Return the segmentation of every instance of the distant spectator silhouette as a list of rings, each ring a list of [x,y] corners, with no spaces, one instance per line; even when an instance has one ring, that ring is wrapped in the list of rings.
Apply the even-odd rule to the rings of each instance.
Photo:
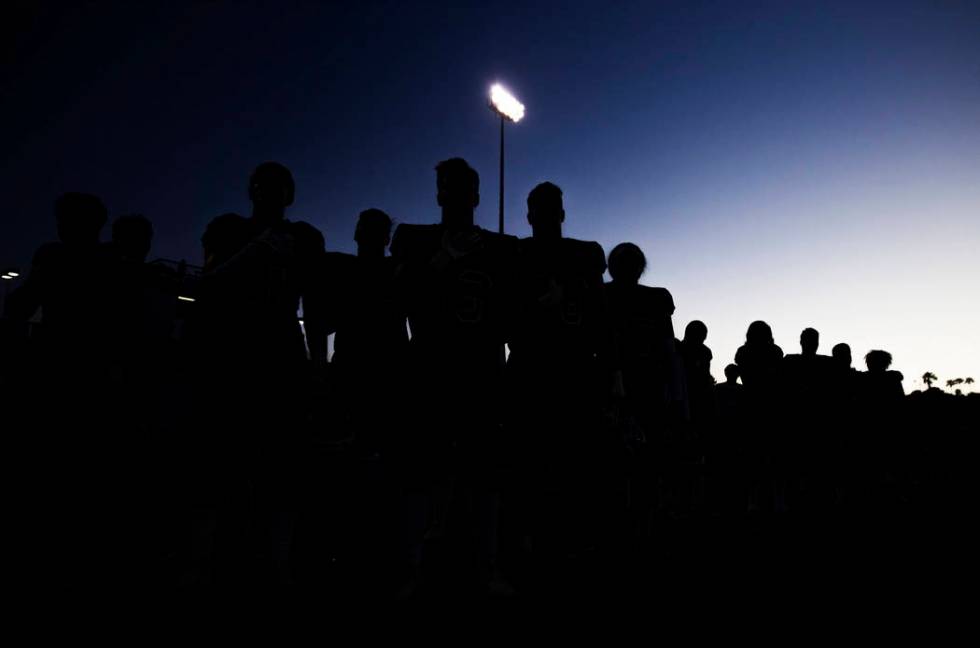
[[[756,321],[750,324],[746,334],[746,342],[737,350],[735,358],[745,390],[746,408],[745,460],[750,482],[750,508],[757,510],[771,510],[772,506],[779,506],[772,490],[774,476],[771,469],[778,456],[776,444],[783,441],[777,437],[777,422],[780,418],[781,388],[783,351],[774,341],[771,328],[765,321]]]
[[[815,328],[806,328],[800,334],[801,354],[786,355],[783,368],[783,406],[787,413],[784,418],[792,423],[791,427],[779,436],[779,459],[786,492],[790,506],[825,506],[831,502],[833,489],[829,478],[831,464],[835,459],[837,441],[833,437],[834,431],[830,426],[832,408],[834,368],[831,358],[818,354],[819,334]]]
[[[707,338],[708,332],[707,326],[699,320],[692,320],[685,329],[684,338],[677,345],[678,351],[684,363],[690,409],[692,419],[706,422],[710,419],[712,407],[714,380],[710,372],[710,365],[712,358],[712,352],[704,343]]]
[[[899,371],[891,370],[892,356],[885,350],[871,350],[865,356],[867,371],[863,374],[860,395],[862,428],[861,433],[863,450],[860,454],[867,467],[864,485],[865,506],[881,510],[887,510],[898,504],[907,469],[908,455],[908,438],[903,416],[904,389],[902,384],[903,376]]]
[[[735,362],[739,369],[741,379],[747,390],[752,393],[764,394],[775,389],[779,376],[783,351],[774,341],[771,328],[763,321],[755,321],[750,325],[746,335],[746,342],[737,350]]]
[[[832,357],[839,368],[851,370],[852,368],[852,355],[850,346],[845,343],[837,343],[832,350]]]
[[[745,405],[744,388],[739,382],[739,367],[733,363],[724,368],[725,382],[714,385],[714,395],[716,407],[716,415],[712,432],[708,437],[705,449],[705,461],[707,473],[707,495],[709,508],[726,515],[744,514],[747,502],[746,477],[744,470],[744,443]]]
[[[873,350],[866,354],[865,359],[867,370],[865,382],[865,397],[874,403],[886,403],[895,404],[904,394],[902,383],[904,377],[900,372],[890,369],[892,358],[891,354],[885,351]]]
[[[738,410],[742,396],[743,387],[738,381],[740,375],[738,366],[734,364],[730,364],[725,367],[724,372],[726,381],[715,386],[716,399],[718,406],[719,414],[722,419],[727,419],[731,418],[731,414]]]

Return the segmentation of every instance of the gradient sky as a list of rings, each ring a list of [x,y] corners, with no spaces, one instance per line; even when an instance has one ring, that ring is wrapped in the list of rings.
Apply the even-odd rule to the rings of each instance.
[[[246,176],[257,163],[271,158],[289,165],[297,179],[297,201],[289,215],[322,228],[329,248],[349,251],[357,212],[379,206],[401,222],[435,222],[434,163],[461,154],[481,173],[484,201],[477,222],[496,226],[498,123],[485,105],[488,85],[501,80],[526,103],[527,118],[509,129],[506,208],[509,232],[528,236],[523,198],[537,182],[552,179],[566,192],[567,235],[612,245],[628,239],[642,245],[650,262],[644,283],[668,287],[675,297],[677,334],[694,317],[707,323],[719,378],[753,319],[767,319],[784,351],[797,353],[799,330],[810,325],[820,330],[823,353],[840,340],[851,343],[856,360],[873,347],[890,350],[910,392],[927,369],[945,379],[980,373],[980,2],[700,2],[569,2],[442,6],[407,2],[369,3],[97,3],[67,8],[36,2],[15,2],[7,17],[0,97],[5,117],[0,175],[7,202],[0,241],[0,264],[26,266],[37,243],[54,238],[52,200],[67,189],[101,194],[113,215],[141,211],[156,223],[153,256],[200,261],[199,238],[207,221],[226,210],[248,213]]]

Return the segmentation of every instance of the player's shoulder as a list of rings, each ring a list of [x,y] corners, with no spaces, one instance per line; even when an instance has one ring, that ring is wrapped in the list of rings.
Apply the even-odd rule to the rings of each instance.
[[[653,287],[640,285],[639,288],[645,299],[655,303],[664,308],[671,314],[673,314],[675,307],[672,296],[668,289],[661,287]]]
[[[399,223],[395,230],[395,238],[427,237],[441,235],[443,227],[439,223],[431,224]]]
[[[569,238],[563,238],[564,244],[567,251],[566,253],[581,263],[591,272],[596,272],[601,275],[606,271],[606,260],[605,253],[601,245],[595,241],[588,241]]]
[[[308,222],[300,220],[301,221],[286,221],[286,229],[290,236],[292,236],[300,250],[312,250],[321,249],[324,245],[324,237],[321,230]]]
[[[323,267],[325,271],[338,273],[348,271],[352,269],[356,262],[356,256],[347,253],[332,251],[324,252],[323,258]]]
[[[397,257],[409,254],[420,246],[430,246],[438,243],[442,235],[442,227],[438,224],[421,224],[401,223],[396,228],[390,246],[392,256]]]
[[[56,261],[65,255],[66,247],[63,243],[55,241],[56,242],[48,242],[41,245],[36,249],[32,258],[32,264],[36,266]]]
[[[515,251],[519,251],[521,244],[521,239],[514,235],[504,234],[490,230],[477,227],[481,237],[487,244]]]

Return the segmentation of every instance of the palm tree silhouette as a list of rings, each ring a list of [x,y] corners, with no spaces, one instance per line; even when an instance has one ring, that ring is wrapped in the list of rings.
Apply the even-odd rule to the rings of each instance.
[[[955,387],[964,383],[966,381],[962,378],[955,378],[947,381],[947,387],[951,389]],[[962,392],[959,390],[955,390],[955,393],[959,394]]]
[[[927,389],[931,389],[932,385],[937,379],[936,375],[931,372],[927,372],[923,374],[922,379],[923,383],[927,386]]]

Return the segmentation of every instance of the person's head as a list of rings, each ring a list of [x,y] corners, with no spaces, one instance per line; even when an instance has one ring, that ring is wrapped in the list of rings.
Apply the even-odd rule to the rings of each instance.
[[[142,215],[135,214],[122,216],[116,219],[112,226],[112,242],[121,259],[141,263],[145,262],[150,249],[153,236],[153,230],[152,223]]]
[[[699,320],[693,320],[685,328],[684,343],[703,344],[707,338],[708,330],[705,324]]]
[[[738,366],[734,364],[729,364],[725,367],[724,371],[727,383],[731,384],[735,384],[738,379],[740,374]]]
[[[249,242],[249,228],[247,218],[235,213],[225,213],[213,219],[208,225],[201,239],[205,258],[205,269],[210,269],[226,261],[237,253]]]
[[[749,344],[768,345],[774,343],[772,331],[769,325],[765,321],[753,321],[748,328],[746,335],[746,342]]]
[[[832,350],[832,356],[834,360],[838,362],[839,365],[846,368],[850,368],[852,363],[852,354],[849,345],[845,343],[837,343]]]
[[[878,373],[887,371],[891,364],[892,360],[891,354],[882,350],[870,350],[865,357],[865,361],[868,371],[874,373]]]
[[[813,328],[806,328],[801,332],[800,339],[801,350],[804,355],[815,355],[819,346],[819,334],[817,330]]]
[[[565,219],[565,212],[563,206],[562,191],[558,186],[550,182],[544,182],[539,184],[528,194],[527,201],[528,212],[527,219],[535,238],[560,238],[562,224]]]
[[[273,221],[284,218],[286,208],[294,203],[295,191],[295,185],[291,172],[282,164],[275,162],[264,162],[257,167],[250,176],[249,185],[249,197],[253,205],[253,217],[264,220]]]
[[[608,256],[608,270],[614,282],[627,284],[636,284],[646,268],[647,261],[643,252],[636,244],[625,242],[619,244],[612,249]]]
[[[108,214],[105,206],[98,197],[87,193],[70,192],[64,194],[57,199],[55,205],[55,216],[59,239],[64,243],[71,245],[93,245],[99,241],[100,233],[106,222]]]
[[[381,210],[372,208],[360,212],[355,231],[354,239],[358,246],[359,253],[364,252],[379,251],[383,256],[385,248],[390,244],[392,221],[388,214]]]
[[[437,177],[437,203],[442,209],[444,214],[471,216],[473,211],[479,204],[479,177],[477,173],[464,159],[456,157],[445,160],[437,164],[435,168]]]

